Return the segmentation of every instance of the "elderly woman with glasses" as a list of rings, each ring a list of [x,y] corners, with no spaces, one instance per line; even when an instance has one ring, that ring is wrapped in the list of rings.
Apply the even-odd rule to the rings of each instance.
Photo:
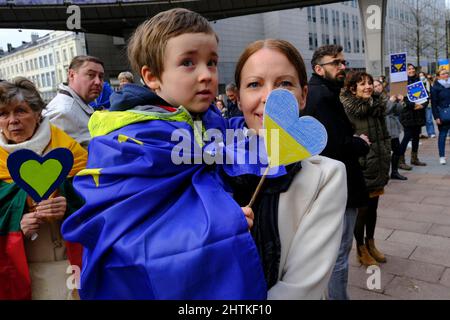
[[[61,237],[60,228],[61,222],[70,214],[82,205],[72,186],[71,178],[86,165],[87,153],[78,143],[61,130],[51,124],[47,118],[40,116],[45,104],[33,83],[20,76],[11,82],[0,82],[0,252],[0,300],[21,299],[64,299],[71,298],[73,293],[66,285],[68,276],[66,272],[69,265],[81,264],[81,247],[74,244],[65,243]],[[49,199],[36,203],[21,189],[13,181],[7,167],[7,159],[10,153],[22,149],[29,149],[42,156],[55,148],[68,148],[74,156],[74,165],[67,178]],[[67,259],[68,254],[71,258],[71,263]],[[38,234],[36,240],[32,236]]]
[[[450,129],[450,119],[444,118],[445,112],[450,113],[450,87],[449,74],[448,70],[444,69],[440,69],[437,74],[438,78],[431,90],[431,100],[433,115],[438,127],[439,132],[438,145],[440,161],[440,164],[445,165],[446,163],[445,150],[445,146],[446,138]]]

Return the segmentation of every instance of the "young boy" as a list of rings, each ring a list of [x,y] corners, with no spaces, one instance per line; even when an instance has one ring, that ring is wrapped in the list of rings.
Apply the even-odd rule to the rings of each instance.
[[[62,228],[66,240],[81,243],[84,247],[80,294],[82,299],[266,299],[266,285],[258,254],[248,229],[251,224],[252,213],[246,208],[247,221],[240,207],[225,190],[225,185],[216,166],[209,166],[196,160],[202,157],[203,131],[210,128],[226,129],[222,117],[211,105],[217,92],[218,40],[207,20],[196,13],[183,9],[173,9],[159,14],[140,25],[129,42],[128,51],[129,60],[135,72],[140,74],[147,87],[128,85],[120,92],[111,97],[111,110],[123,112],[96,112],[88,124],[93,139],[89,147],[88,167],[75,179],[75,186],[85,199],[85,206],[67,219]],[[174,164],[174,157],[177,141],[172,141],[175,131],[193,147],[191,152],[182,149],[183,159],[191,159],[193,164]],[[194,120],[201,120],[201,127],[194,125]]]

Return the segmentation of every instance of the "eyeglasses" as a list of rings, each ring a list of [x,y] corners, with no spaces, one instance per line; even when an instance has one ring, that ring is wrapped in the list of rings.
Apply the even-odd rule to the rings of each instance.
[[[337,67],[342,66],[340,65],[347,66],[349,65],[349,62],[345,60],[341,60],[337,59],[326,63],[318,64],[321,66],[327,65],[331,65]]]

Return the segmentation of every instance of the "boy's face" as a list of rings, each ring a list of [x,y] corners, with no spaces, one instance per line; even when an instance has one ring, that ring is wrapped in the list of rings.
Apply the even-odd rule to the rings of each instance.
[[[151,71],[145,71],[145,66],[143,69],[144,82],[162,98],[173,106],[177,107],[182,105],[189,111],[195,113],[205,112],[214,100],[217,93],[218,85],[218,74],[217,70],[218,56],[218,46],[216,38],[213,34],[198,33],[187,33],[172,38],[168,40],[166,47],[164,59],[164,67],[160,79],[152,76]]]

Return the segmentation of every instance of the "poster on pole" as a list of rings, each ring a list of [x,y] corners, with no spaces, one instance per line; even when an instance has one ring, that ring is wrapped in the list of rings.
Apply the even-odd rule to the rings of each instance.
[[[391,83],[407,81],[407,73],[406,60],[407,54],[405,53],[396,53],[390,55],[391,66],[390,71],[391,69],[391,73],[390,80],[391,78]]]
[[[390,95],[400,95],[407,96],[407,78],[408,80],[407,71],[407,53],[395,53],[390,55],[390,64],[391,62],[390,71]]]

